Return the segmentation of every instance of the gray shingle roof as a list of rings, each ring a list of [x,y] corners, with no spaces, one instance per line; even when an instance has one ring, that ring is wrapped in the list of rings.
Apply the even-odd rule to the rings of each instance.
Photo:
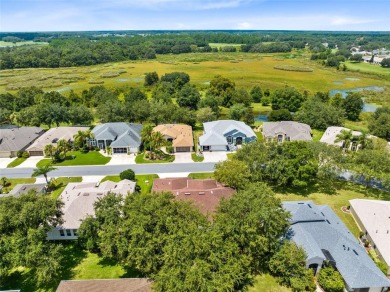
[[[310,141],[312,140],[311,133],[311,129],[309,125],[292,121],[283,121],[279,122],[263,122],[263,133],[264,137],[274,137],[281,133],[289,137],[291,141],[298,140],[305,140]]]
[[[390,282],[371,259],[367,254],[365,250],[332,210],[327,206],[317,206],[311,201],[304,201],[300,202],[283,202],[284,208],[292,213],[290,233],[292,240],[305,249],[309,258],[316,256],[325,257],[325,255],[318,250],[327,249],[336,262],[336,266],[349,288],[386,287],[390,287]]]
[[[232,120],[219,120],[215,121],[203,123],[204,131],[204,135],[199,137],[199,141],[200,145],[227,145],[226,136],[224,136],[228,134],[233,136],[237,132],[244,134],[247,138],[251,138],[251,140],[256,140],[256,135],[252,129],[247,125],[244,122]]]
[[[15,127],[17,128],[6,128],[0,129],[0,151],[19,151],[26,148],[28,146],[43,133],[43,129],[38,127],[19,127],[21,128]]]
[[[92,133],[96,140],[113,140],[111,147],[125,147],[130,146],[139,147],[141,144],[141,137],[142,125],[138,124],[130,124],[122,122],[115,123],[107,123],[100,125],[96,126],[92,131]]]

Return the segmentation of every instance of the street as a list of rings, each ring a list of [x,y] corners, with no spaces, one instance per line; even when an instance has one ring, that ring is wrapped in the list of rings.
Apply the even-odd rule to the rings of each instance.
[[[104,176],[109,175],[114,175],[118,174],[122,171],[130,168],[137,174],[147,174],[170,173],[178,173],[185,172],[189,173],[196,172],[212,172],[216,163],[211,162],[209,163],[199,163],[191,162],[193,163],[188,163],[144,164],[118,165],[88,166],[67,166],[59,167],[54,171],[50,173],[50,176],[57,177],[93,176],[98,175]],[[22,178],[31,177],[34,168],[0,168],[0,177],[15,178]]]

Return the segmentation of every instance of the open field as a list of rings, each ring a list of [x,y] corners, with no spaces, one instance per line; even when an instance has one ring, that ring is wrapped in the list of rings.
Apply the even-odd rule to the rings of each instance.
[[[72,89],[79,93],[85,89],[100,84],[110,87],[142,86],[144,81],[144,73],[156,71],[160,76],[168,72],[179,71],[187,72],[191,76],[191,81],[201,89],[207,88],[211,79],[218,74],[233,80],[238,87],[250,88],[256,85],[273,90],[287,85],[293,86],[301,91],[306,90],[312,92],[336,89],[347,89],[370,86],[390,86],[390,79],[372,75],[362,74],[358,72],[344,72],[331,68],[327,68],[307,59],[305,55],[298,58],[289,58],[281,54],[267,55],[247,53],[189,53],[177,55],[159,55],[156,60],[138,61],[129,61],[104,64],[86,67],[22,69],[6,70],[0,71],[0,93],[8,91],[12,92],[22,87],[34,85],[49,90],[57,90],[65,94]],[[308,67],[312,68],[314,72],[297,72],[277,70],[273,67],[280,66]],[[343,84],[333,84],[339,81]],[[344,78],[355,78],[350,80]]]
[[[49,44],[46,42],[35,42],[31,41],[15,42],[17,43],[10,42],[0,41],[0,47],[10,47],[27,46],[44,46]]]
[[[358,71],[362,72],[379,74],[384,75],[388,77],[390,76],[390,69],[388,68],[384,68],[379,65],[377,65],[361,62],[360,63],[347,61],[345,64],[347,66],[348,70],[354,71]]]

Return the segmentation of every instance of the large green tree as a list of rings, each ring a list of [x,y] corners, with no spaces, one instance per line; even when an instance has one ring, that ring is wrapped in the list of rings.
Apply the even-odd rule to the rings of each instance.
[[[181,89],[179,93],[178,94],[177,102],[180,107],[187,107],[191,109],[192,110],[196,110],[198,106],[198,104],[200,100],[200,94],[196,87],[192,86],[188,84],[185,84]]]
[[[285,88],[275,90],[272,95],[272,110],[286,109],[290,111],[291,112],[296,112],[301,106],[301,105],[304,101],[304,96],[296,89],[295,88],[286,86]]]
[[[390,108],[383,107],[385,108],[378,108],[372,116],[370,120],[369,121],[369,126],[368,124],[369,129],[372,134],[385,139],[390,140]]]
[[[229,159],[218,163],[215,167],[214,177],[219,181],[226,185],[236,189],[245,189],[250,181],[251,174],[249,169],[245,162],[240,161],[235,159]]]
[[[355,121],[359,119],[359,116],[363,109],[364,102],[363,101],[361,94],[357,92],[349,92],[344,100],[342,104],[343,109],[345,110],[346,118],[352,121]]]

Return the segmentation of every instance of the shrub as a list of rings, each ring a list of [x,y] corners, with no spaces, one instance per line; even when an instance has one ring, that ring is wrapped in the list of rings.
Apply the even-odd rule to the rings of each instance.
[[[19,151],[17,153],[17,157],[20,158],[22,158],[23,152]]]
[[[94,147],[95,152],[96,151],[100,151],[100,149],[97,145],[96,147]]]
[[[26,151],[24,151],[21,156],[24,158],[29,158],[30,156],[28,152]]]
[[[125,179],[134,181],[135,179],[135,174],[133,170],[132,169],[129,169],[122,171],[119,176],[120,176],[120,179],[123,180]]]
[[[167,146],[166,149],[167,152],[171,154],[175,151],[174,150],[173,146]]]
[[[325,267],[320,270],[319,274],[317,279],[319,284],[325,291],[330,292],[343,292],[344,290],[344,284],[343,279],[339,272],[337,271],[332,267]]]

